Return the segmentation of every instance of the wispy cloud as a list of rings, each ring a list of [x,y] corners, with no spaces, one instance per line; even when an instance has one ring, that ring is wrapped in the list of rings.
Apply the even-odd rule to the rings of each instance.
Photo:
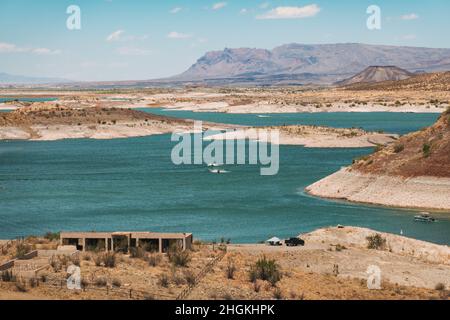
[[[182,11],[182,7],[176,7],[172,8],[169,12],[173,14],[180,13],[178,12]]]
[[[322,10],[319,6],[315,4],[305,6],[301,7],[278,7],[271,10],[263,14],[256,17],[258,19],[298,19],[312,17],[318,14]]]
[[[242,14],[247,14],[248,13],[248,9],[244,8],[242,8],[239,13]]]
[[[53,50],[46,48],[35,48],[37,49],[32,49],[32,52],[39,55],[57,55],[62,53],[62,51],[60,50]]]
[[[419,16],[418,15],[414,13],[409,13],[411,14],[406,14],[401,16],[400,18],[403,20],[415,20],[419,18]]]
[[[47,48],[23,48],[11,43],[0,43],[0,53],[31,53],[39,55],[57,55],[62,53],[62,51],[60,50],[54,50]]]
[[[182,33],[174,31],[171,31],[167,36],[168,38],[173,39],[187,39],[192,37],[192,35],[190,34]]]
[[[213,3],[212,9],[215,10],[219,10],[225,7],[226,5],[227,7],[227,2],[219,2],[214,4]]]
[[[264,2],[260,4],[259,7],[259,8],[263,9],[267,9],[270,5],[270,3],[268,2]]]
[[[120,40],[121,36],[123,35],[125,31],[123,30],[118,30],[114,32],[107,36],[106,41],[111,42]]]

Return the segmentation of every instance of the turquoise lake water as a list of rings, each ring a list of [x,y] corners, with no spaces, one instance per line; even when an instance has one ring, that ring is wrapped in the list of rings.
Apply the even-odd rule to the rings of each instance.
[[[311,149],[295,146],[280,146],[280,170],[277,176],[259,176],[259,166],[226,166],[230,173],[221,175],[211,174],[205,166],[174,166],[169,155],[175,143],[170,141],[170,134],[150,137],[100,141],[94,140],[73,140],[46,142],[8,141],[0,142],[0,239],[63,230],[142,230],[174,232],[194,232],[194,237],[209,240],[228,238],[237,243],[257,242],[273,236],[290,237],[322,227],[339,224],[369,227],[377,230],[398,233],[403,230],[404,235],[437,243],[450,244],[450,215],[435,213],[439,221],[433,224],[414,223],[413,218],[417,211],[385,208],[318,199],[304,194],[303,189],[308,185],[350,164],[352,159],[371,152],[372,148],[358,149]],[[362,114],[358,113],[334,114],[300,114],[261,118],[256,115],[196,114],[187,112],[189,118],[241,124],[262,125],[286,123],[325,124],[340,127],[356,127],[398,133],[405,133],[432,124],[439,115],[419,114]],[[183,113],[170,112],[171,116],[187,116]],[[163,109],[155,112],[167,114]]]
[[[45,97],[36,98],[18,97],[0,97],[0,103],[2,103],[16,100],[26,102],[40,102],[51,101],[55,101],[59,98]]]

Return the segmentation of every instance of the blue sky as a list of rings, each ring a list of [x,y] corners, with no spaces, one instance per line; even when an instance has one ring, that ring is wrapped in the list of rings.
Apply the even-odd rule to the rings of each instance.
[[[307,1],[285,0],[125,0],[0,0],[0,72],[23,75],[60,77],[77,80],[112,80],[147,79],[170,76],[183,72],[207,51],[238,47],[253,47],[270,49],[286,43],[327,43],[360,42],[365,43],[450,48],[450,38],[445,32],[450,29],[450,2],[446,0],[342,0],[316,0]],[[366,26],[367,7],[374,4],[381,8],[382,30],[369,31]],[[66,12],[69,5],[78,5],[81,10],[81,30],[67,30],[66,21],[69,16]]]

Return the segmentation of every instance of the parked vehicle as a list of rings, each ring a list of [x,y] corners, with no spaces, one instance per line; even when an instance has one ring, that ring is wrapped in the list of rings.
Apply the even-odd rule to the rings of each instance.
[[[305,245],[305,241],[299,238],[294,237],[286,240],[285,241],[285,245],[288,246],[303,246]]]

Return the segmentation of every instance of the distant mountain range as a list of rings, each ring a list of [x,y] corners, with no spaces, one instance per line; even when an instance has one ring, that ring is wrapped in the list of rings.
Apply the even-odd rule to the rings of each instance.
[[[361,72],[350,78],[344,80],[337,83],[337,85],[344,86],[360,83],[376,83],[386,81],[394,81],[403,80],[409,78],[415,74],[403,69],[399,68],[395,66],[372,66],[367,68]]]
[[[174,81],[185,81],[204,82],[212,84],[248,83],[259,84],[306,84],[310,83],[323,84],[329,84],[344,80],[373,65],[388,66],[395,66],[405,69],[409,72],[430,72],[450,70],[450,49],[443,49],[373,45],[350,43],[346,44],[324,44],[316,45],[294,44],[283,45],[272,50],[243,48],[208,52],[186,71],[170,79]]]
[[[3,85],[9,85],[9,84],[13,85],[36,84],[49,84],[66,83],[71,82],[70,80],[58,78],[33,77],[26,76],[14,75],[9,74],[0,72],[0,84]]]
[[[366,79],[390,80],[401,79],[409,73],[416,73],[450,71],[450,49],[372,45],[352,43],[345,44],[321,44],[317,45],[295,44],[282,45],[271,50],[246,48],[230,49],[208,52],[186,71],[179,75],[170,78],[151,80],[87,82],[71,82],[65,79],[25,77],[0,73],[0,85],[11,84],[63,84],[67,87],[103,88],[124,87],[142,87],[191,85],[233,86],[296,85],[306,85],[311,84],[328,85],[352,78],[355,74],[363,72],[351,80]],[[374,69],[364,70],[372,66],[396,66],[399,70],[389,69]]]

